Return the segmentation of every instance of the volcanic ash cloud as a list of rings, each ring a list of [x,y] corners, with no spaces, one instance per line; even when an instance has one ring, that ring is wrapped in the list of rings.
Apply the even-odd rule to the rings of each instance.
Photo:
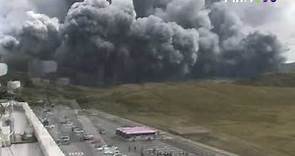
[[[4,29],[7,25],[0,23],[0,37],[1,51],[18,53],[19,52],[41,59],[54,59],[58,61],[61,67],[72,71],[72,73],[83,74],[94,77],[98,81],[114,81],[127,82],[156,81],[160,80],[215,76],[238,77],[251,76],[276,69],[278,65],[284,61],[282,57],[283,47],[274,35],[257,32],[246,34],[242,32],[244,25],[237,15],[227,9],[226,4],[218,2],[205,5],[205,0],[136,0],[132,1],[126,0],[113,0],[111,6],[106,0],[83,0],[85,1],[67,3],[59,9],[70,8],[66,11],[62,10],[58,17],[53,17],[49,10],[44,10],[38,5],[32,3],[32,11],[27,12],[21,26],[12,30]]]

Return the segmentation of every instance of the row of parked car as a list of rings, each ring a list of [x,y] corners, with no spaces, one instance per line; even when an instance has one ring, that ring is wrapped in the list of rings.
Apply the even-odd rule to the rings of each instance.
[[[74,135],[78,136],[79,139],[80,137],[80,141],[90,140],[94,139],[94,136],[90,134],[87,134],[82,128],[75,126],[74,125],[72,121],[68,120],[64,120],[59,123],[66,127],[69,127]],[[66,135],[62,135],[64,136],[61,136],[56,140],[57,144],[67,145],[71,143],[71,139],[70,136]],[[44,118],[41,120],[45,128],[50,129],[56,128],[55,127],[55,125],[50,123],[48,119],[49,118]],[[51,111],[48,111],[44,112],[48,114]]]
[[[88,134],[81,128],[79,127],[73,126],[73,124],[68,122],[63,124],[65,124],[65,125],[73,127],[71,129],[74,134],[80,138],[80,141],[92,140],[94,139],[94,135]],[[61,136],[57,141],[58,144],[62,144],[65,145],[70,144],[71,140],[70,136]]]
[[[97,147],[96,148],[97,150],[101,152],[106,156],[128,156],[123,154],[119,151],[119,150],[117,146],[105,145]]]
[[[64,116],[65,120],[58,122],[63,126],[69,128],[69,130],[75,135],[63,135],[59,137],[56,141],[57,144],[62,145],[67,145],[71,144],[71,143],[74,138],[70,138],[73,137],[77,137],[81,140],[79,141],[88,141],[88,143],[92,144],[93,147],[99,152],[106,156],[128,156],[123,154],[119,151],[118,147],[109,145],[101,145],[101,144],[100,140],[95,139],[94,135],[90,134],[87,134],[83,128],[76,126],[75,126],[73,122],[66,117],[65,118]],[[48,122],[50,121],[46,118],[43,118],[42,121],[43,125],[48,129],[54,129],[55,127],[55,125]],[[83,153],[80,152],[69,153],[69,155],[75,156],[78,155],[78,156]],[[100,129],[99,132],[101,135],[105,134],[105,130],[104,129]],[[52,112],[49,110],[44,113],[49,114]]]

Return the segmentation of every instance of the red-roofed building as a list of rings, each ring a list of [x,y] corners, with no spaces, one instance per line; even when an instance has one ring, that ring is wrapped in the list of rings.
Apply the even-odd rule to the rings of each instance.
[[[154,139],[156,136],[158,132],[157,130],[147,127],[120,127],[122,128],[117,128],[116,133],[118,135],[126,139]]]

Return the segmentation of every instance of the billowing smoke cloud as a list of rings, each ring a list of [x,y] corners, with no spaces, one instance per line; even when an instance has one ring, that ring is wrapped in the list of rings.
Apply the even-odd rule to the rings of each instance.
[[[51,5],[62,4],[57,8],[44,10],[43,5],[30,2],[31,10],[39,13],[29,11],[24,16],[24,20],[19,28],[7,29],[7,25],[0,24],[0,44],[5,51],[21,52],[42,59],[55,59],[59,62],[62,72],[78,79],[82,77],[87,78],[91,77],[93,82],[102,81],[138,82],[143,81],[154,81],[172,79],[178,79],[186,77],[229,76],[250,76],[274,69],[284,60],[281,56],[283,48],[275,36],[256,32],[248,34],[242,32],[244,25],[236,14],[228,10],[226,5],[222,3],[207,3],[203,0],[132,0],[113,0],[111,6],[107,0],[86,0],[78,2],[74,1],[51,1]]]
[[[1,39],[0,42],[1,47],[7,49],[12,49],[16,48],[19,44],[19,41],[14,38],[15,37],[9,36],[5,35],[7,36],[0,36]]]
[[[62,4],[70,5],[70,3],[65,0],[40,1],[26,0],[9,0],[11,1],[0,0],[0,50],[1,54],[14,54],[18,55],[21,53],[27,53],[33,56],[43,58],[45,59],[48,58],[55,53],[56,47],[60,44],[59,35],[59,20],[53,16],[56,16],[63,19],[66,13],[66,6]],[[36,12],[46,13],[46,15],[37,13]],[[52,7],[50,9],[44,9]]]
[[[158,16],[167,22],[175,22],[179,25],[185,28],[193,28],[198,30],[200,38],[199,40],[200,48],[198,52],[198,57],[192,72],[196,77],[217,76],[252,76],[266,71],[275,69],[284,60],[281,55],[283,51],[282,46],[274,35],[262,34],[258,32],[247,34],[243,34],[244,25],[238,16],[227,8],[227,5],[217,0],[210,1],[206,1],[207,9],[204,6],[205,0],[174,0],[152,1],[147,1],[141,4],[141,0],[134,0],[136,9],[139,17],[146,17],[152,15]]]
[[[128,51],[125,45],[127,46],[127,36],[129,29],[135,18],[135,14],[132,5],[128,5],[123,1],[117,2],[110,6],[108,2],[103,0],[98,1],[92,0],[87,0],[83,2],[75,3],[70,9],[64,23],[62,31],[64,41],[62,46],[58,51],[57,55],[63,65],[70,68],[74,68],[77,72],[86,74],[93,73],[98,80],[103,80],[109,78],[114,78],[116,71],[114,71],[117,63],[124,60],[124,58],[119,58],[122,52],[127,53],[123,55],[128,55]]]
[[[135,81],[164,79],[170,76],[189,73],[191,68],[196,61],[198,48],[198,42],[199,38],[197,30],[193,29],[185,29],[175,23],[168,23],[156,16],[151,16],[139,19],[135,19],[135,14],[132,3],[129,1],[114,2],[111,6],[105,1],[99,1],[87,0],[83,2],[74,4],[69,11],[63,26],[63,35],[65,39],[62,52],[62,61],[65,66],[73,66],[77,69],[94,73],[104,69],[103,75],[104,79],[115,77],[115,79],[121,79],[127,73],[133,75]],[[121,67],[120,71],[116,68]],[[122,74],[117,73],[122,71]]]
[[[242,32],[243,28],[243,24],[236,14],[228,10],[226,6],[222,3],[216,3],[210,7],[211,11],[209,15],[213,27],[212,32],[218,35],[219,41],[219,53],[209,50],[201,50],[205,59],[205,62],[201,56],[200,58],[200,62],[204,62],[205,69],[200,68],[202,65],[196,67],[199,71],[202,70],[214,75],[221,76],[234,76],[238,77],[245,76],[252,76],[270,70],[276,69],[280,63],[282,63],[284,60],[281,55],[283,51],[283,47],[279,42],[276,37],[270,34],[262,34],[258,32],[251,33],[249,34],[245,34]],[[216,43],[216,40],[213,40],[213,43]],[[212,58],[217,60],[211,60]],[[203,75],[202,73],[197,74]],[[208,62],[212,62],[211,64]]]
[[[161,19],[157,17],[153,16],[148,16],[150,17],[138,19],[131,27],[130,35],[134,44],[132,51],[132,55],[137,63],[138,67],[141,67],[140,72],[152,71],[140,74],[145,76],[152,75],[159,78],[168,76],[170,77],[174,75],[180,75],[188,74],[195,63],[197,58],[197,54],[199,47],[198,43],[199,39],[199,35],[196,29],[185,29],[175,23],[166,23]]]
[[[59,46],[60,42],[59,27],[60,25],[57,18],[49,18],[48,16],[41,14],[37,14],[31,11],[30,11],[26,13],[27,20],[23,24],[21,28],[16,32],[15,37],[9,36],[11,35],[6,35],[0,36],[0,43],[1,47],[7,50],[16,54],[25,53],[30,55],[36,57],[43,59],[47,59],[53,56],[57,47]]]
[[[19,41],[14,38],[14,37],[6,35],[4,36],[0,34],[0,53],[1,57],[3,57],[11,54],[9,54],[9,53],[17,48],[19,44]]]
[[[57,18],[49,18],[48,16],[41,14],[37,14],[31,11],[26,13],[28,18],[26,22],[23,25],[19,33],[20,47],[19,47],[21,52],[27,53],[33,56],[38,57],[43,59],[47,59],[51,57],[55,53],[55,49],[59,46],[60,42],[59,35],[59,26],[60,26],[59,22]]]
[[[34,10],[34,7],[29,1],[25,0],[14,0],[8,1],[4,0],[0,0],[0,34],[9,33],[13,31],[16,31],[16,29],[20,29],[19,28],[26,19],[25,11],[26,12],[32,10]]]

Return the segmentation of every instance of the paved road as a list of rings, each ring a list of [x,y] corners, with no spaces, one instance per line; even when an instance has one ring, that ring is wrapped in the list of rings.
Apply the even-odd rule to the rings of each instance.
[[[99,134],[97,130],[92,123],[89,118],[84,115],[78,115],[78,119],[80,123],[81,123],[83,128],[87,134],[95,135],[94,136],[95,140],[99,140],[100,144],[100,145],[104,145],[106,144],[104,140],[100,134]]]
[[[78,127],[83,128],[83,129],[87,135],[88,134],[94,135],[95,139],[100,141],[102,145],[104,142],[100,136],[97,132],[95,127],[93,126],[91,122],[86,116],[82,115],[78,115],[77,109],[76,108],[74,109],[70,107],[61,105],[56,105],[55,108],[48,113],[43,113],[44,108],[36,107],[35,110],[40,118],[44,118],[44,117],[48,118],[50,125],[52,124],[55,126],[52,128],[48,128],[49,133],[51,134],[55,141],[59,139],[62,136],[70,136],[72,142],[68,145],[60,145],[61,150],[65,153],[66,156],[98,156],[100,155],[96,149],[94,148],[94,144],[93,144],[89,141],[81,141],[79,136],[78,136],[72,132],[72,127]],[[63,124],[60,122],[68,121],[67,120],[73,123],[71,124]]]
[[[181,149],[174,146],[172,146],[163,142],[159,139],[151,141],[127,141],[124,139],[116,135],[115,132],[118,127],[125,126],[138,126],[135,124],[129,123],[122,121],[118,121],[117,119],[110,117],[112,116],[108,116],[88,115],[89,118],[96,127],[99,131],[99,129],[104,129],[106,134],[102,135],[102,136],[105,141],[110,145],[114,145],[118,147],[121,152],[129,156],[149,156],[156,155],[156,153],[153,153],[149,151],[165,152],[170,153],[174,156],[196,156],[196,154],[190,153],[187,152]],[[84,114],[88,114],[90,113],[86,113]]]
[[[72,131],[71,126],[66,126],[60,122],[65,120],[66,117],[68,121],[72,121],[74,126],[80,127],[84,129],[87,134],[95,135],[95,139],[100,141],[99,145],[107,144],[116,146],[123,155],[134,156],[164,156],[163,153],[169,154],[172,156],[226,156],[224,155],[216,154],[213,152],[208,152],[207,147],[196,145],[196,149],[194,143],[185,141],[185,139],[177,136],[165,134],[165,133],[161,131],[164,135],[161,135],[159,139],[154,140],[150,141],[137,141],[131,142],[123,139],[115,134],[116,129],[123,126],[141,126],[141,124],[118,117],[105,113],[99,111],[91,110],[81,111],[79,106],[69,107],[60,105],[55,107],[52,113],[48,113],[47,117],[50,119],[50,122],[55,124],[55,127],[53,129],[49,129],[49,131],[53,136],[54,139],[57,139],[61,136],[66,135],[71,136],[72,143],[69,145],[62,145],[60,146],[67,156],[79,155],[94,156],[101,156],[105,155],[103,151],[99,151],[95,149],[93,144],[88,141],[80,141],[80,139],[74,135]],[[102,131],[106,132],[101,136],[98,132]],[[39,116],[42,116],[42,113],[39,113]]]
[[[119,146],[121,151],[125,152],[127,148],[128,149],[126,154],[133,156],[137,155],[141,155],[141,153],[137,151],[133,151],[129,152],[129,146],[137,145],[137,149],[142,147],[144,150],[152,149],[156,149],[159,151],[164,151],[169,152],[173,151],[173,155],[179,156],[183,155],[196,156],[237,156],[237,155],[211,147],[186,139],[182,137],[173,135],[166,132],[160,131],[160,135],[162,139],[149,142],[136,142],[122,143],[124,141],[115,135],[115,129],[121,126],[143,126],[141,124],[103,112],[95,110],[85,110],[85,114],[87,114],[94,124],[98,129],[103,128],[107,130],[104,138],[107,143],[115,144]],[[147,154],[150,155],[150,153]]]

